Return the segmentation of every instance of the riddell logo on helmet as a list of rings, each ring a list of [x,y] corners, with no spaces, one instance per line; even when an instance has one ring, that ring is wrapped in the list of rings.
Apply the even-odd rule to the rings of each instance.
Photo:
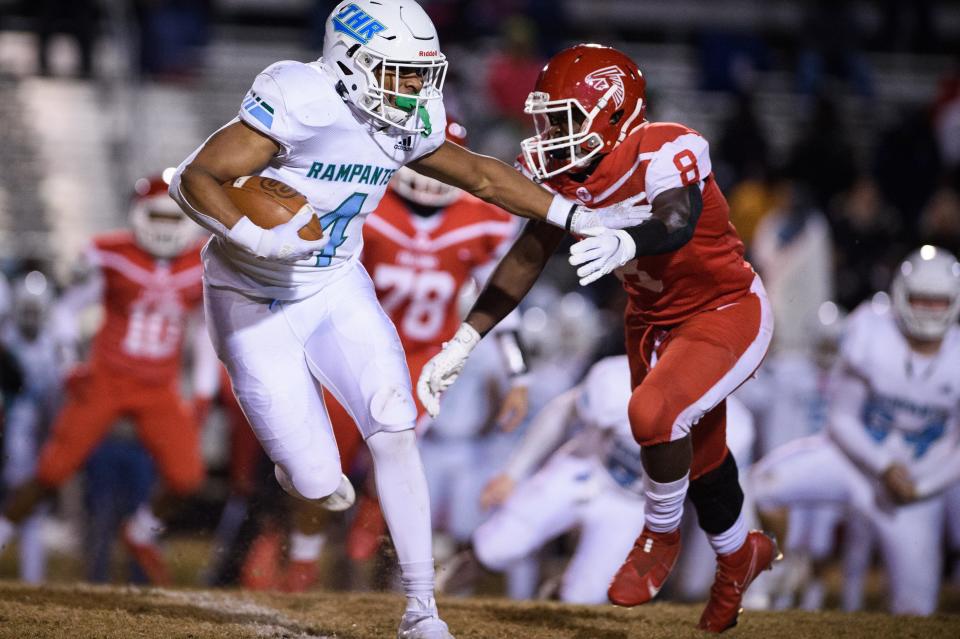
[[[599,91],[605,91],[610,90],[611,86],[615,87],[613,98],[616,108],[620,108],[624,102],[625,92],[624,84],[622,78],[626,75],[619,67],[612,65],[592,72],[585,77],[585,82],[593,88]]]
[[[425,51],[421,50],[420,52],[419,50],[419,56],[424,57],[435,57],[439,55],[439,52],[435,50]]]

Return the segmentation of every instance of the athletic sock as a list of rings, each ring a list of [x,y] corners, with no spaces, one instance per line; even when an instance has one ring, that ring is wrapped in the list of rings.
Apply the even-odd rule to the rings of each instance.
[[[732,526],[725,531],[716,535],[707,533],[708,540],[717,555],[728,555],[740,549],[745,542],[747,537],[747,529],[744,517],[742,510]]]
[[[16,532],[16,527],[10,520],[3,516],[0,516],[0,550],[6,547],[14,537]]]
[[[684,502],[689,484],[689,473],[680,479],[671,482],[661,483],[644,476],[643,483],[646,502],[645,507],[645,527],[653,532],[662,533],[671,532],[678,529],[682,517]]]
[[[163,522],[154,515],[148,502],[139,506],[127,524],[127,529],[130,540],[135,544],[140,545],[150,545],[156,543],[157,537],[164,529]]]
[[[426,480],[413,429],[397,432],[381,431],[366,439],[374,462],[374,472],[379,499],[397,554],[401,570],[401,582],[408,597],[427,602],[433,600],[434,586],[434,564],[432,554],[432,535],[429,498]]]
[[[304,534],[293,530],[290,536],[290,543],[289,558],[291,561],[304,562],[316,562],[319,558],[326,541],[326,537],[323,533],[311,534]]]

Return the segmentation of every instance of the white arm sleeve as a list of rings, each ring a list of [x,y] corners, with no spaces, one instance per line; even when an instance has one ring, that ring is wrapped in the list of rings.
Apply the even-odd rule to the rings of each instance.
[[[953,449],[952,453],[948,456],[931,471],[925,475],[914,478],[918,498],[925,498],[933,496],[941,492],[960,481],[960,444]]]
[[[891,456],[871,438],[863,424],[861,414],[869,392],[865,378],[842,359],[832,376],[827,425],[827,431],[831,438],[854,463],[873,475],[878,477],[892,462]]]
[[[564,442],[570,419],[575,409],[576,399],[581,391],[579,385],[556,397],[545,405],[530,423],[524,437],[507,462],[504,473],[517,480],[527,476]]]

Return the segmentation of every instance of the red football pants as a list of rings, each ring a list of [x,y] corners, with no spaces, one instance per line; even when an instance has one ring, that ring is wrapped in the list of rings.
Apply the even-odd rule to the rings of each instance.
[[[185,495],[196,491],[203,481],[205,472],[200,450],[199,431],[193,412],[180,395],[174,381],[167,385],[150,385],[97,366],[86,377],[77,380],[55,422],[51,435],[40,451],[36,478],[47,487],[58,487],[68,480],[80,467],[120,418],[129,416],[134,422],[141,442],[156,462],[160,474],[169,489],[175,493]]]
[[[634,390],[629,403],[629,417],[634,436],[642,447],[677,440],[691,434],[693,453],[690,477],[694,479],[718,467],[726,455],[726,397],[746,381],[760,365],[772,338],[773,315],[758,277],[748,294],[736,302],[698,314],[675,326],[660,327],[643,324],[628,311],[625,322],[626,344]]]

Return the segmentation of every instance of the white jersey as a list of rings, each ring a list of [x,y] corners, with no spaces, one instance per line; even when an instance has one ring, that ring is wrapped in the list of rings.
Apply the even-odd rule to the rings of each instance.
[[[395,129],[381,129],[359,114],[338,94],[336,77],[319,60],[311,63],[284,61],[273,64],[256,77],[239,110],[238,119],[277,142],[282,149],[258,175],[282,181],[302,193],[317,212],[324,231],[331,238],[320,255],[289,264],[260,259],[218,235],[213,236],[204,251],[205,278],[210,286],[232,289],[250,297],[284,300],[302,299],[317,292],[343,272],[342,265],[358,260],[363,244],[361,229],[367,215],[377,207],[393,174],[402,166],[436,150],[445,140],[446,117],[441,101],[428,101],[430,134],[403,134]],[[195,157],[196,151],[179,166],[178,173]],[[209,224],[193,215],[196,221],[210,228]]]
[[[834,408],[846,399],[836,396],[831,403],[831,434],[856,461],[878,474],[890,463],[900,463],[907,466],[922,493],[925,477],[941,474],[941,468],[956,452],[960,443],[960,425],[958,419],[960,404],[960,327],[950,327],[939,350],[934,356],[922,356],[911,350],[891,313],[878,311],[865,303],[850,317],[841,345],[838,382],[843,383],[843,377],[858,379],[867,387],[859,412],[859,424],[841,419]],[[852,432],[859,425],[861,433]]]

